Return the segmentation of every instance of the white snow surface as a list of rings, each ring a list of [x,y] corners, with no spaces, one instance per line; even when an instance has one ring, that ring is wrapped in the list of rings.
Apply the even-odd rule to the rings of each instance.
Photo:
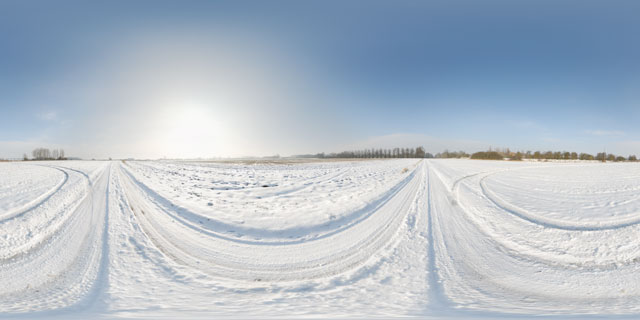
[[[335,317],[522,318],[538,316],[578,318],[588,316],[634,318],[640,316],[640,171],[639,163],[533,162],[398,159],[392,160],[260,163],[253,164],[162,161],[69,161],[0,163],[0,318],[270,318]]]
[[[12,163],[0,163],[0,172],[2,172],[2,182],[0,185],[0,212],[3,216],[7,216],[34,206],[36,202],[41,201],[48,196],[55,192],[66,180],[67,176],[63,170],[52,167],[27,165]]]

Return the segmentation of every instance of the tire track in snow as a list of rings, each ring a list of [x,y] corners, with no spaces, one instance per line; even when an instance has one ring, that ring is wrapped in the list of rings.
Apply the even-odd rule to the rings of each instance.
[[[52,209],[43,206],[48,203],[44,202],[21,215],[20,220],[12,218],[0,222],[0,226],[6,230],[14,231],[14,234],[7,233],[7,235],[16,236],[15,231],[18,230],[17,239],[9,239],[12,241],[11,246],[12,252],[0,254],[0,263],[25,256],[34,251],[47,244],[50,239],[59,235],[62,228],[71,223],[76,219],[76,215],[74,214],[83,201],[91,194],[91,188],[87,187],[81,186],[82,182],[76,181],[74,184],[67,186],[73,190],[62,190],[51,195],[56,198],[54,202],[62,200],[62,205],[56,206]],[[71,199],[65,200],[68,193],[72,194]],[[87,179],[87,186],[91,184]]]
[[[84,307],[96,279],[102,254],[100,240],[104,235],[100,233],[103,221],[101,214],[106,214],[106,209],[102,212],[96,211],[96,205],[100,206],[104,197],[94,197],[95,193],[100,191],[105,185],[106,169],[97,178],[99,189],[91,189],[68,214],[69,218],[49,237],[23,254],[15,257],[6,263],[0,265],[0,276],[5,279],[5,287],[0,289],[0,311],[15,315],[29,311],[31,316],[57,314],[74,311]]]
[[[130,204],[146,234],[160,250],[177,261],[213,275],[225,278],[249,281],[288,281],[303,280],[336,275],[362,264],[392,239],[407,213],[422,178],[422,174],[418,177],[413,176],[409,183],[370,216],[356,224],[346,232],[338,233],[322,239],[313,239],[302,243],[283,246],[266,246],[240,243],[203,235],[176,224],[152,202],[139,195],[134,182],[130,181],[123,184]],[[127,178],[125,174],[120,173],[121,177]]]
[[[331,236],[349,229],[372,215],[406,186],[415,176],[419,168],[416,168],[407,176],[389,190],[376,198],[363,208],[338,219],[320,225],[297,227],[291,229],[269,230],[232,225],[216,219],[198,214],[174,204],[141,182],[127,169],[123,168],[124,172],[133,183],[157,205],[162,211],[187,227],[204,234],[226,240],[245,244],[262,245],[272,245],[276,246],[283,245],[298,244]],[[274,241],[252,240],[236,238],[225,235],[229,230],[233,230],[244,235],[249,235],[261,238],[281,238],[283,234],[293,233],[300,234],[307,234],[311,232],[326,231],[311,238],[306,238],[291,240],[278,240]]]
[[[460,195],[456,193],[455,198],[455,205],[459,207],[461,213],[465,215],[466,219],[477,231],[483,235],[482,239],[491,242],[493,247],[504,254],[523,263],[543,265],[549,268],[556,268],[562,270],[569,268],[579,270],[583,270],[587,269],[597,271],[614,270],[622,267],[636,264],[640,261],[640,257],[636,256],[630,257],[623,261],[619,260],[601,263],[590,262],[589,264],[585,264],[583,258],[570,256],[566,254],[558,254],[553,257],[548,256],[544,250],[536,246],[527,246],[526,244],[514,242],[504,238],[498,237],[486,226],[486,222],[478,219],[469,207],[462,201],[458,200]],[[572,232],[582,232],[582,230],[566,230],[555,228],[543,228],[546,230],[558,230]],[[483,199],[488,200],[483,195]],[[599,231],[608,231],[606,230],[596,230]],[[451,201],[454,201],[452,197]]]
[[[591,223],[585,222],[578,224],[574,224],[562,220],[542,217],[538,215],[532,214],[504,200],[494,193],[486,184],[485,180],[491,176],[500,173],[510,171],[533,169],[542,168],[538,166],[527,166],[519,168],[512,168],[480,172],[464,176],[454,181],[449,191],[455,195],[454,201],[459,201],[459,193],[458,195],[459,186],[463,181],[477,176],[482,176],[479,182],[479,185],[485,198],[489,200],[497,207],[519,218],[546,228],[551,228],[572,231],[594,231],[613,230],[632,226],[640,224],[640,212],[636,213],[632,217],[624,219],[619,218],[614,221],[599,221]],[[584,165],[571,165],[571,167],[589,167]],[[549,165],[544,168],[553,168],[559,166],[553,165]],[[442,180],[440,173],[435,171]]]
[[[439,227],[445,227],[441,234],[445,243],[436,247],[436,252],[444,267],[445,285],[457,307],[446,312],[447,315],[463,316],[514,317],[525,317],[545,306],[550,313],[580,312],[576,306],[583,306],[590,310],[602,310],[607,313],[633,312],[639,296],[633,295],[639,260],[633,259],[624,263],[601,264],[588,262],[584,264],[579,263],[581,256],[574,257],[579,262],[574,265],[566,261],[566,255],[552,251],[555,247],[539,241],[545,235],[556,235],[556,239],[566,241],[570,246],[572,238],[557,238],[557,234],[582,234],[581,230],[559,230],[533,225],[517,217],[508,220],[513,227],[531,228],[540,232],[530,243],[526,237],[511,239],[510,232],[517,234],[520,229],[512,229],[508,225],[505,230],[490,228],[494,221],[490,215],[480,219],[475,216],[491,206],[476,181],[457,188],[453,204],[444,215],[439,212],[436,218],[442,218]],[[450,193],[450,188],[443,187],[437,204],[447,203],[442,195]],[[472,195],[476,200],[467,207],[467,195]],[[613,243],[604,242],[604,248],[615,248]],[[613,288],[628,289],[628,293]],[[478,206],[477,200],[487,204]],[[500,219],[500,209],[495,212]],[[491,231],[502,231],[495,234]]]
[[[109,286],[109,258],[110,254],[109,219],[109,206],[112,178],[112,170],[113,162],[109,162],[108,171],[107,186],[105,192],[105,198],[104,203],[105,207],[104,216],[103,229],[101,239],[102,239],[100,263],[96,279],[93,286],[92,292],[88,295],[87,302],[88,307],[98,311],[104,311],[107,306],[103,303],[106,303],[107,294]]]
[[[59,168],[52,166],[40,165],[40,166],[49,168],[57,170],[63,173],[64,176],[60,183],[55,186],[51,189],[18,209],[10,210],[4,214],[0,215],[0,223],[14,219],[20,218],[22,216],[33,210],[47,201],[57,192],[62,189],[67,182],[70,175],[65,171]]]
[[[460,199],[460,183],[458,183],[456,189],[449,189],[450,200],[453,205],[459,206],[462,212],[467,216],[470,223],[474,225],[477,230],[484,235],[484,239],[492,242],[496,248],[505,254],[517,259],[523,263],[542,264],[551,268],[565,268],[570,267],[579,269],[583,269],[587,266],[581,263],[579,258],[569,259],[567,255],[563,255],[559,261],[558,257],[552,258],[545,255],[545,251],[535,247],[531,248],[524,246],[520,243],[515,243],[506,239],[496,238],[494,234],[490,231],[482,221],[477,220],[471,209]],[[619,261],[593,264],[588,266],[593,270],[612,270],[624,265],[630,265],[638,262],[638,257],[632,257],[623,262]],[[469,175],[457,180],[459,182],[483,174],[482,180],[491,175],[507,171],[518,170],[523,170],[541,167],[529,166],[515,169],[505,169],[492,171]],[[527,221],[544,228],[578,232],[585,231],[605,231],[611,229],[584,230],[569,228],[557,228],[534,222],[519,216],[513,213],[513,217]],[[484,194],[484,190],[481,189],[482,197],[492,203],[492,201]],[[503,208],[495,203],[493,205],[502,211],[507,211]]]
[[[435,213],[433,212],[432,199],[431,179],[430,166],[427,166],[427,172],[426,176],[427,184],[427,210],[426,210],[428,221],[427,229],[428,249],[428,286],[429,300],[428,309],[431,311],[441,312],[449,309],[450,302],[448,300],[444,292],[436,263],[436,255],[434,231],[434,219]]]
[[[448,186],[440,175],[436,175],[439,181],[429,181],[429,207],[428,214],[430,218],[428,231],[429,237],[429,296],[430,300],[424,312],[430,316],[460,318],[504,318],[502,317],[513,318],[527,317],[527,315],[504,311],[496,311],[486,310],[470,307],[468,303],[462,303],[455,299],[460,297],[458,292],[452,291],[453,297],[446,293],[454,288],[460,290],[457,286],[461,286],[470,297],[477,292],[484,293],[484,288],[480,287],[468,286],[467,278],[482,277],[483,269],[479,269],[478,261],[467,262],[473,255],[464,254],[467,250],[484,245],[485,240],[493,241],[490,235],[486,234],[479,238],[469,237],[472,233],[482,231],[474,224],[457,214],[459,203],[456,196],[459,188],[452,188]],[[459,185],[464,180],[478,175],[472,174],[457,180]],[[485,285],[493,284],[491,279],[487,279]],[[472,251],[475,255],[483,251]],[[455,282],[464,279],[461,283]]]
[[[547,218],[533,214],[510,203],[502,199],[487,187],[485,180],[489,176],[499,172],[495,172],[485,176],[480,180],[479,184],[484,196],[499,208],[511,214],[529,222],[548,228],[552,228],[571,231],[598,231],[619,229],[640,224],[640,212],[633,214],[634,217],[623,219],[619,218],[615,221],[611,221],[583,222],[579,224],[574,224],[557,219]]]

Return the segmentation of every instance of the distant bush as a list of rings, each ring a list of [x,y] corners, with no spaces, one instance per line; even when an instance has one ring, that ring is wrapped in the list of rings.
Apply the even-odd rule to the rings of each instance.
[[[503,155],[497,152],[493,151],[490,151],[486,152],[477,152],[471,155],[471,159],[488,160],[502,160],[504,159]]]
[[[579,158],[581,160],[593,160],[595,159],[593,155],[585,153],[580,153]]]
[[[468,156],[470,155],[463,151],[453,152],[451,152],[447,150],[446,150],[441,153],[439,153],[435,155],[435,158],[465,158],[470,157]]]

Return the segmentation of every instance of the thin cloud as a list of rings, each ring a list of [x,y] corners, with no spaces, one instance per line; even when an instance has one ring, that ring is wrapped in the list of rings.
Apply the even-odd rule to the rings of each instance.
[[[616,130],[589,130],[585,132],[589,133],[588,134],[596,136],[622,136],[626,134],[622,131]]]
[[[46,121],[53,121],[57,120],[57,113],[54,111],[48,111],[44,112],[41,112],[36,114],[36,117],[41,120]]]
[[[531,130],[548,131],[548,128],[536,122],[532,121],[515,121],[511,124],[515,127],[519,129],[526,130]]]

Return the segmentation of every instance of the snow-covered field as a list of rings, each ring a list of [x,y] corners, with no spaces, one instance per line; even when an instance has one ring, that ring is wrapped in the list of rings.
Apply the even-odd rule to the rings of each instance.
[[[234,163],[119,161],[0,162],[0,317],[36,318],[139,317],[155,318],[224,317],[363,317],[367,316],[502,317],[600,315],[631,317],[640,315],[640,164],[528,162],[400,159],[392,160],[238,164]]]

